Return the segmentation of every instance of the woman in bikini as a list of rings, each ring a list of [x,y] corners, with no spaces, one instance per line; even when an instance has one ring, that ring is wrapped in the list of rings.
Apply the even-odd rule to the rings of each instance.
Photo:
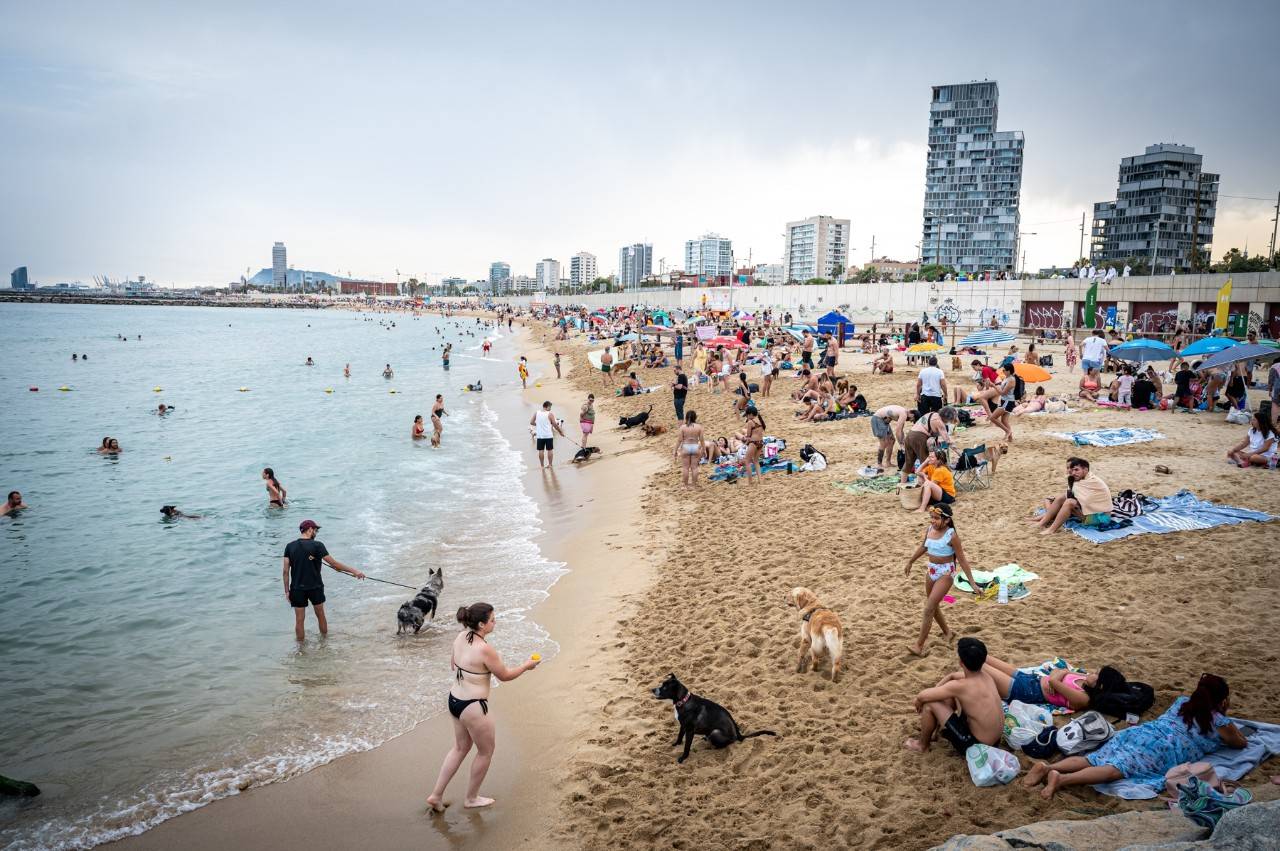
[[[1017,379],[1014,372],[1015,368],[1013,363],[1007,363],[999,367],[1004,374],[999,384],[999,404],[993,408],[988,417],[990,423],[1000,428],[1005,434],[1007,439],[1012,443],[1013,437],[1012,430],[1008,423],[1009,414],[1017,407],[1015,395]]]
[[[431,419],[433,427],[433,435],[431,439],[431,444],[434,448],[440,446],[443,428],[442,423],[442,417],[447,415],[441,394],[437,394],[432,408]]]
[[[1093,696],[1108,692],[1125,683],[1125,678],[1115,667],[1103,666],[1098,672],[1083,674],[1057,668],[1047,675],[1022,671],[1005,661],[988,656],[983,668],[994,680],[1002,699],[1009,701],[1017,700],[1028,704],[1047,704],[1075,711],[1087,710]]]
[[[674,452],[680,463],[683,484],[688,487],[699,487],[697,476],[699,462],[705,450],[703,427],[697,423],[696,411],[685,411],[684,423],[680,426]]]
[[[933,621],[936,620],[945,639],[949,642],[955,638],[939,608],[943,599],[952,587],[957,566],[962,569],[971,586],[976,589],[981,587],[974,579],[953,521],[951,505],[937,503],[928,509],[930,524],[921,543],[907,562],[904,575],[909,576],[913,565],[922,556],[928,554],[928,565],[926,575],[924,617],[918,641],[908,647],[912,654],[923,657],[930,652],[925,646]]]
[[[755,484],[760,475],[760,469],[759,460],[762,454],[765,425],[757,409],[751,407],[746,410],[745,428],[743,432],[739,437],[747,447],[745,460],[747,484]]]
[[[275,476],[273,469],[269,467],[263,469],[261,477],[266,483],[266,489],[268,493],[270,507],[283,508],[287,497],[287,491]]]
[[[1097,368],[1088,370],[1086,374],[1082,377],[1079,383],[1078,388],[1080,398],[1096,403],[1101,386],[1101,381]]]
[[[422,415],[419,414],[415,416],[412,429],[412,439],[416,440],[421,439],[425,436],[425,429]]]
[[[434,788],[426,802],[435,813],[442,813],[446,806],[443,800],[445,789],[474,745],[477,752],[472,764],[464,808],[488,807],[494,803],[493,799],[480,796],[479,791],[492,759],[495,741],[494,723],[489,713],[490,676],[507,683],[540,664],[531,659],[509,669],[485,638],[495,629],[494,607],[482,602],[459,608],[456,619],[466,627],[453,641],[451,659],[454,681],[449,691],[447,705],[453,720],[455,743],[444,759]]]

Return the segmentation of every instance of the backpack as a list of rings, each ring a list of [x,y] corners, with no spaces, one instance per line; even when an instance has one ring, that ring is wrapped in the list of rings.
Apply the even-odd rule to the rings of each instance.
[[[1022,377],[1015,374],[1015,378],[1014,399],[1020,401],[1024,399],[1025,395],[1025,382]]]
[[[962,408],[957,410],[957,419],[959,425],[967,427],[972,426],[974,421],[972,414],[967,410]]]
[[[1058,730],[1056,741],[1058,747],[1065,755],[1074,755],[1086,753],[1095,750],[1108,740],[1115,732],[1114,728],[1098,711],[1089,711],[1074,719]]]
[[[812,456],[819,452],[810,444],[805,444],[801,449],[799,453],[800,459],[805,462],[809,461]]]
[[[1149,684],[1133,681],[1127,681],[1122,685],[1104,693],[1091,697],[1090,707],[1098,713],[1119,719],[1131,714],[1140,716],[1150,709],[1154,702],[1154,689]]]

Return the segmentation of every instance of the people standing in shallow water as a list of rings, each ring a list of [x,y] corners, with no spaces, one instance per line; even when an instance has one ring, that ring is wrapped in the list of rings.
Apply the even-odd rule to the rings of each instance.
[[[349,379],[351,375],[349,363],[344,366],[343,374],[344,372],[344,377]]]
[[[305,361],[305,365],[310,366],[314,366],[314,362],[311,356],[308,356]]]
[[[273,507],[284,507],[287,497],[287,491],[275,476],[273,469],[269,467],[263,469],[262,474],[262,479],[266,481],[266,488],[269,498],[269,505]]]
[[[387,379],[390,379],[394,377],[394,373],[389,363],[386,364],[382,373],[383,377]]]
[[[432,410],[431,417],[433,428],[433,435],[431,441],[432,447],[440,447],[443,428],[442,421],[442,417],[447,415],[447,411],[445,410],[442,395],[437,394]]]
[[[427,799],[428,806],[436,813],[442,813],[447,805],[443,799],[446,788],[473,747],[477,750],[469,776],[464,808],[490,807],[495,800],[479,795],[480,789],[492,760],[495,743],[494,721],[489,714],[490,676],[508,682],[537,667],[540,661],[530,659],[511,669],[506,666],[498,653],[486,640],[496,626],[493,606],[486,603],[476,603],[458,610],[457,619],[465,628],[453,641],[451,659],[454,681],[447,698],[447,707],[453,719],[454,745],[446,755],[433,790]]]
[[[414,417],[411,435],[414,440],[425,438],[425,428],[423,420],[423,416],[419,414]]]
[[[283,571],[284,593],[295,613],[295,638],[301,642],[306,635],[304,629],[306,608],[309,603],[314,609],[321,635],[327,635],[327,621],[324,606],[325,598],[322,574],[323,563],[334,569],[362,580],[366,577],[363,572],[339,562],[329,554],[324,544],[315,539],[320,527],[312,520],[303,520],[299,527],[301,537],[287,545],[283,554]]]

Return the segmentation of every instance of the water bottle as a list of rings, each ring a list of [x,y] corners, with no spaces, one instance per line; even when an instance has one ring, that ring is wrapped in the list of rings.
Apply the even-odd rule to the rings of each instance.
[[[1009,602],[1008,587],[1002,578],[999,579],[998,602],[1000,604],[1006,604]]]

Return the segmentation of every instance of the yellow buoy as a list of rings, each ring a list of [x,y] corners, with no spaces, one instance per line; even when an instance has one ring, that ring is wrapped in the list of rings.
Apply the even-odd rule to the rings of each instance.
[[[72,387],[71,389],[70,387],[65,385],[58,388],[60,392],[61,391],[66,392],[71,391]]]
[[[327,394],[331,394],[335,391],[331,388],[325,388],[324,391]]]
[[[388,394],[397,394],[398,391],[394,389],[390,389],[388,392],[390,393]]]
[[[535,385],[535,387],[541,387],[542,385],[542,383],[540,382],[536,382]]]
[[[238,387],[238,392],[249,392],[249,388],[245,387],[240,387],[239,389]]]
[[[162,392],[163,388],[159,386],[157,386],[153,388],[153,392]]]
[[[164,456],[163,460],[166,462],[171,462],[172,460],[171,456]]]

